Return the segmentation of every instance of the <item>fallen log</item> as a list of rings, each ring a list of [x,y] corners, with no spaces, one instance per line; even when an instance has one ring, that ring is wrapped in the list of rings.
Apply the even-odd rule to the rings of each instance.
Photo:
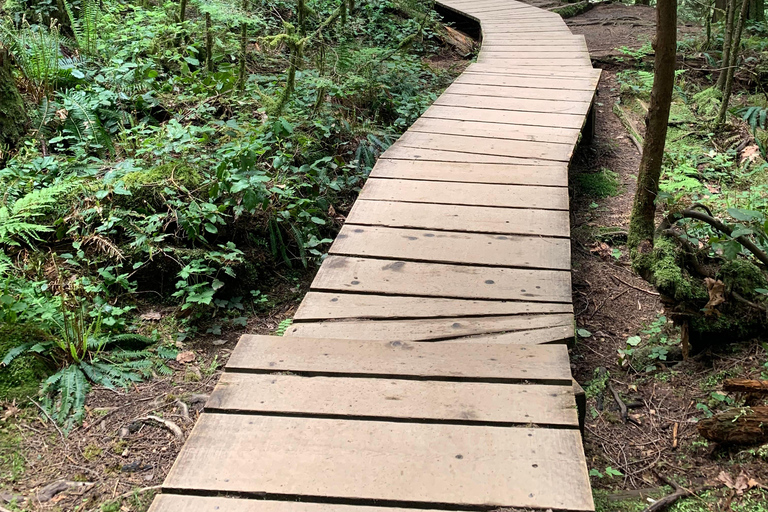
[[[733,392],[756,393],[768,394],[768,380],[738,379],[727,379],[724,381],[723,388],[726,391]]]
[[[745,445],[762,444],[768,442],[768,406],[734,408],[715,415],[710,418],[701,419],[698,423],[697,428],[700,435],[708,440],[720,443]]]

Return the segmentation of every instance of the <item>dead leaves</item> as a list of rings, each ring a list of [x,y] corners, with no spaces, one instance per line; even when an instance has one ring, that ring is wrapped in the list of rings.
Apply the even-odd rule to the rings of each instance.
[[[192,351],[183,351],[178,353],[176,357],[176,361],[180,363],[190,363],[196,361],[196,354]]]
[[[709,301],[703,308],[706,315],[710,316],[713,315],[718,315],[721,313],[715,309],[717,306],[725,302],[725,286],[722,281],[709,278],[705,278],[704,280],[709,296]]]
[[[716,480],[722,483],[731,490],[735,491],[737,495],[741,495],[745,492],[753,488],[766,488],[756,480],[750,477],[742,471],[737,477],[735,481],[733,479],[729,474],[724,471],[721,471]]]

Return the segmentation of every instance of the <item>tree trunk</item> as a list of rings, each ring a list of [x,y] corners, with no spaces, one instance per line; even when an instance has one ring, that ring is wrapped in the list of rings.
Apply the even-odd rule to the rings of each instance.
[[[3,152],[3,146],[14,148],[26,131],[27,123],[27,117],[23,100],[19,93],[12,73],[9,54],[5,48],[0,45],[0,162],[4,159]]]
[[[727,74],[728,65],[730,61],[731,42],[733,33],[736,5],[736,0],[729,0],[728,2],[724,27],[724,34],[722,56],[720,68],[721,69],[716,86],[720,91],[724,90]]]
[[[655,51],[654,76],[649,109],[646,118],[646,132],[638,175],[636,192],[630,221],[629,242],[630,248],[637,249],[647,240],[652,244],[655,228],[655,202],[658,191],[675,75],[677,30],[677,0],[657,0],[657,26],[653,46]]]
[[[750,4],[747,19],[759,22],[765,20],[765,5],[764,0],[750,0]]]
[[[735,408],[718,414],[710,418],[706,418],[699,421],[697,427],[700,435],[706,439],[720,443],[745,445],[760,444],[768,442],[768,406]]]
[[[731,40],[730,59],[725,74],[725,83],[719,112],[715,123],[717,127],[725,122],[731,93],[732,93],[733,79],[739,54],[742,33],[749,5],[749,0],[742,0],[740,14]]]
[[[245,89],[246,77],[247,42],[247,24],[244,20],[241,24],[240,45],[238,87],[241,91]],[[248,6],[248,0],[242,0],[241,7],[244,15],[246,13]]]
[[[179,22],[182,23],[185,21],[186,17],[186,13],[188,0],[180,0],[179,9],[179,15],[178,13]]]
[[[650,5],[650,0],[635,0],[635,5]]]
[[[206,40],[205,55],[206,70],[211,73],[215,70],[214,69],[212,57],[213,51],[213,38],[211,17],[209,12],[205,12],[205,38]]]

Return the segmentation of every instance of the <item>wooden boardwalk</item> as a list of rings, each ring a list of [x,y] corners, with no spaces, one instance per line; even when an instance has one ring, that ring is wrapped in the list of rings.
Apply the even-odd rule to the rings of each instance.
[[[479,57],[379,160],[284,337],[243,336],[230,359],[227,368],[153,505],[150,512],[374,512],[418,510],[485,510],[501,507],[593,511],[566,344],[573,337],[567,176],[568,164],[591,105],[600,72],[592,68],[583,36],[572,35],[560,16],[513,0],[440,0],[441,5],[480,21],[484,40]]]

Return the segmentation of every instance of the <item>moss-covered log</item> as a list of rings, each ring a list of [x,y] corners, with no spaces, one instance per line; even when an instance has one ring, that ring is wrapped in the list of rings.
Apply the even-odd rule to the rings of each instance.
[[[26,131],[27,123],[27,117],[23,101],[16,86],[11,67],[10,58],[6,49],[0,45],[0,153],[2,153],[2,146],[14,148]]]

